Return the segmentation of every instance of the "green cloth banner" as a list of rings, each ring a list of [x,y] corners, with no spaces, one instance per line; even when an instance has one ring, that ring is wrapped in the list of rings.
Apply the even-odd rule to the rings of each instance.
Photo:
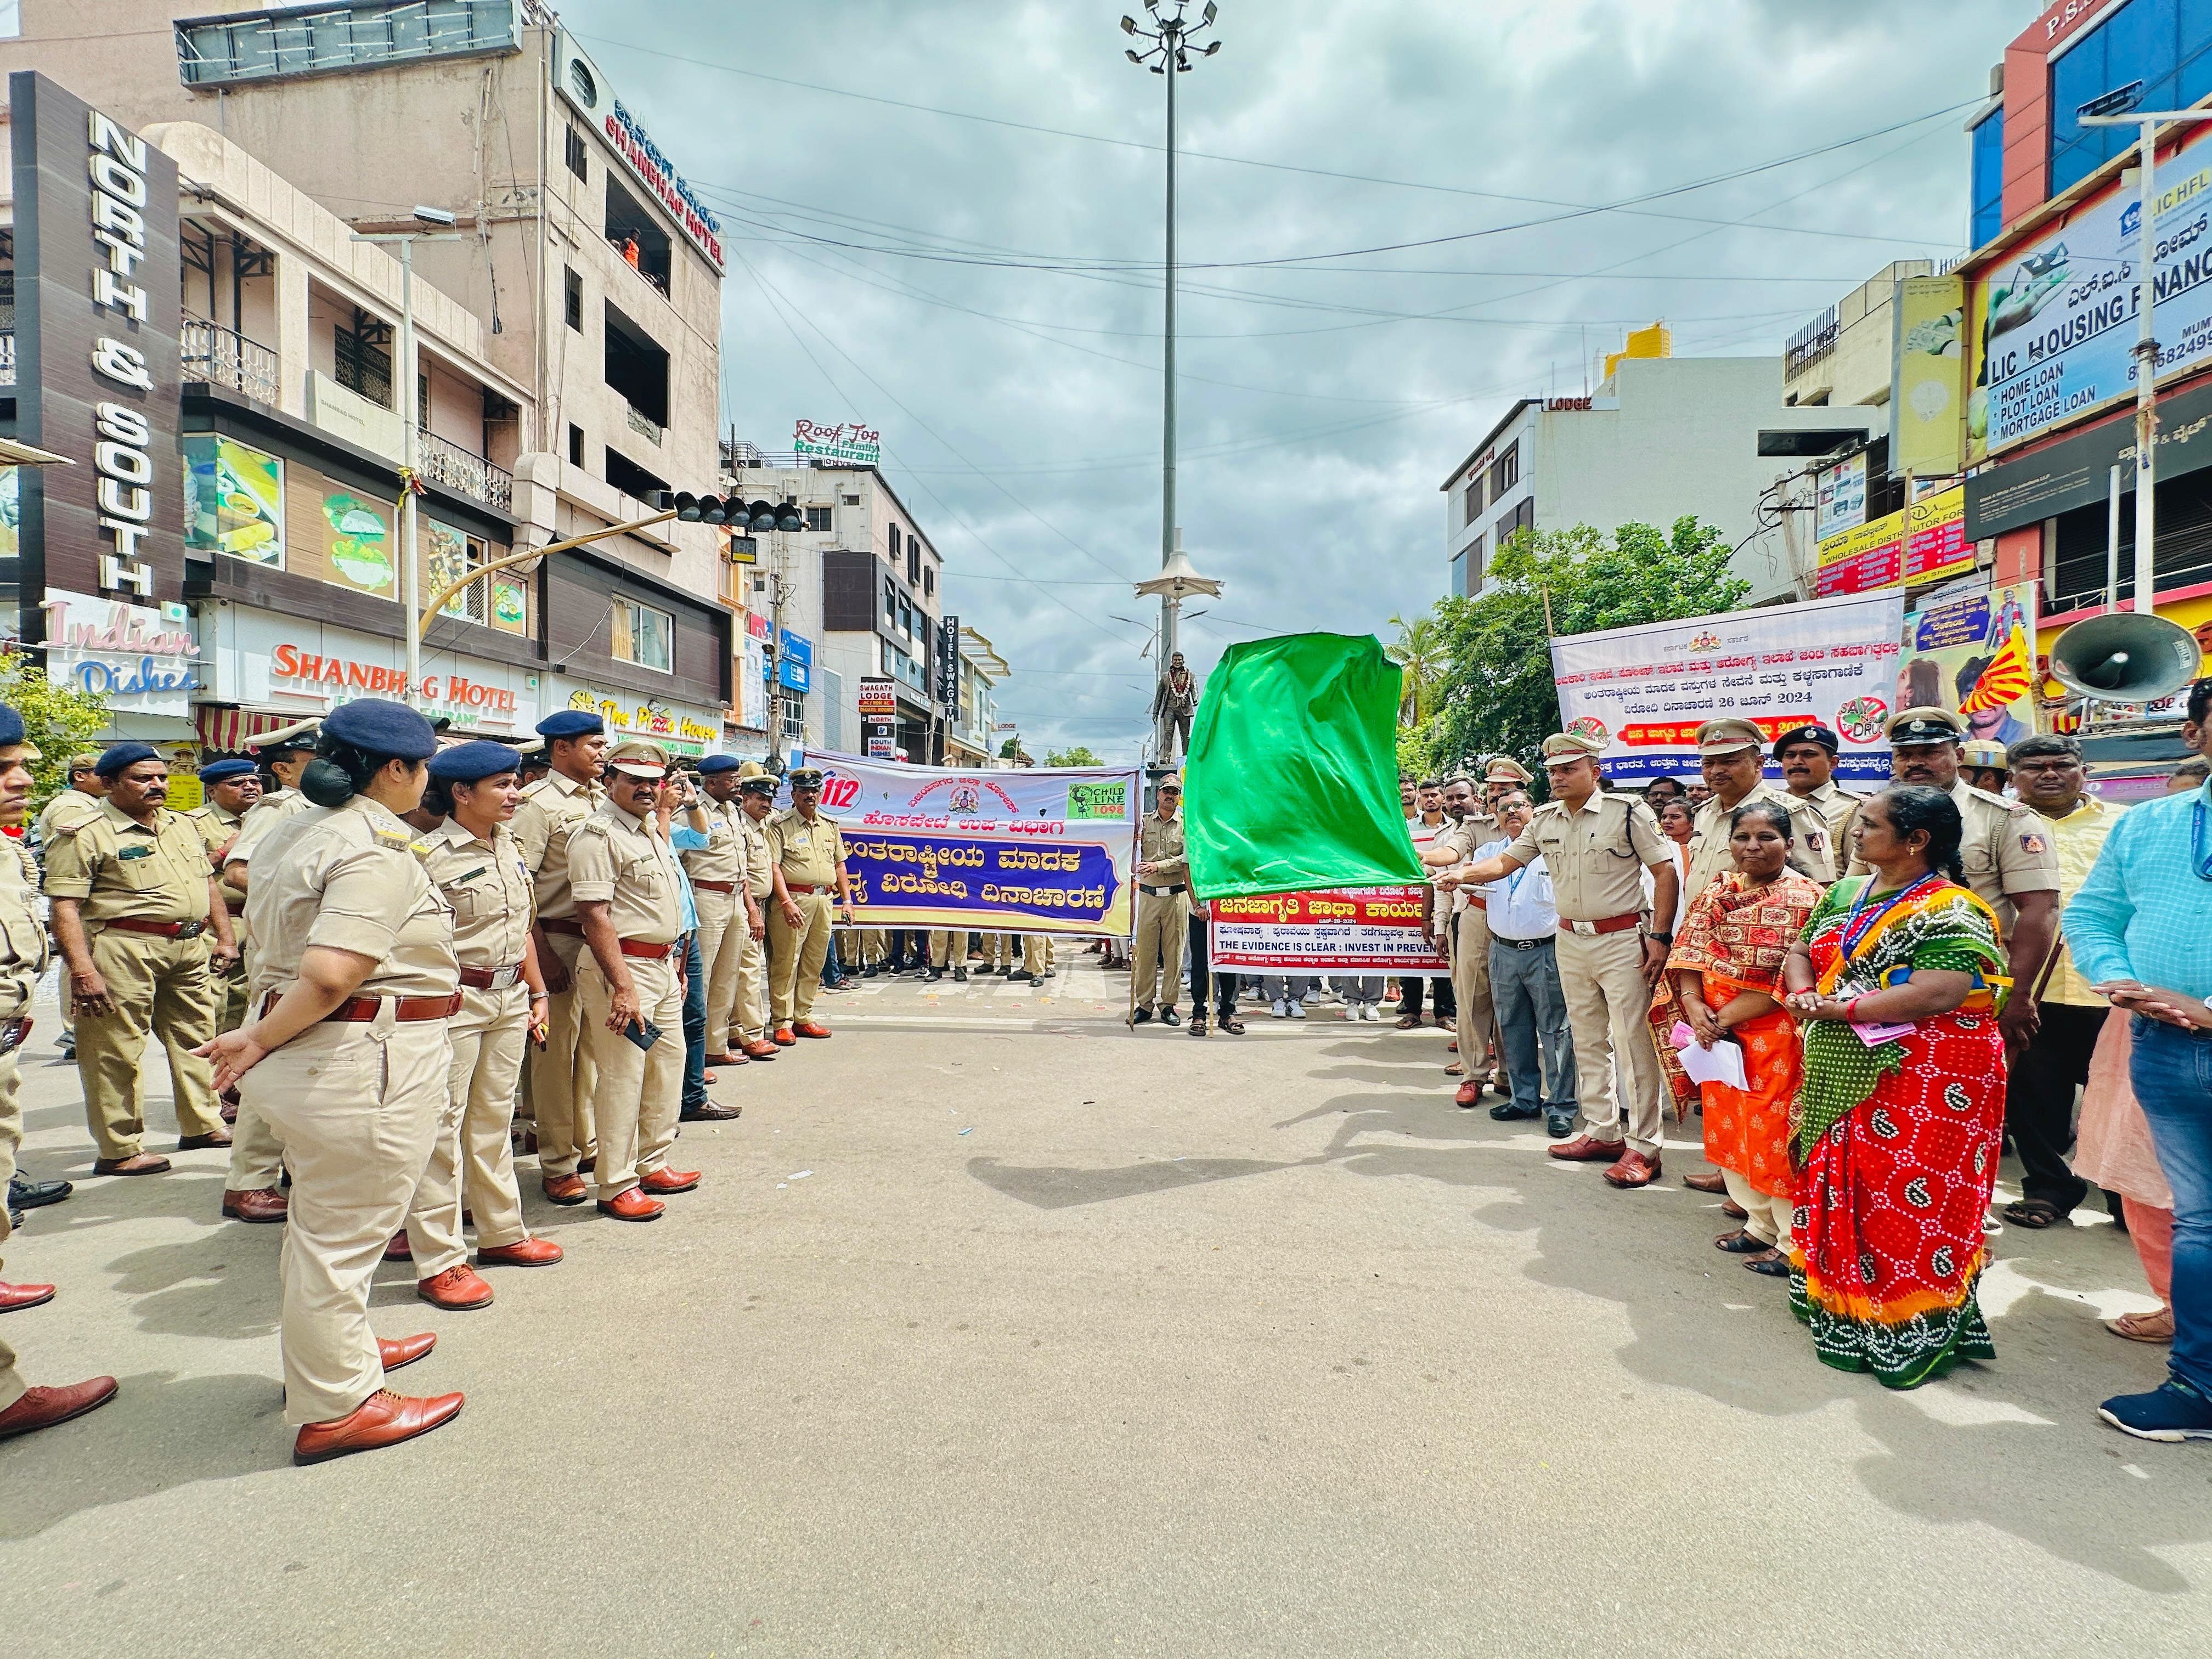
[[[1419,882],[1426,876],[1407,830],[1398,793],[1395,735],[1402,676],[1374,637],[1315,633],[1235,644],[1224,653],[1208,678],[1194,722],[1186,767],[1185,839],[1194,891],[1207,899]]]

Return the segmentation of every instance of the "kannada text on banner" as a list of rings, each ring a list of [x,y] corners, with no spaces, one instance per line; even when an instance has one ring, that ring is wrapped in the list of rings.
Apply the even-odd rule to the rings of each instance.
[[[807,761],[824,769],[823,809],[841,827],[854,889],[856,927],[1127,936],[1133,929],[1136,830],[1141,796],[1135,769],[1037,769],[972,771],[883,763],[837,753],[813,752]]]
[[[1450,968],[1423,933],[1424,887],[1411,885],[1326,890],[1210,901],[1211,960],[1216,967],[1266,973],[1444,975]]]

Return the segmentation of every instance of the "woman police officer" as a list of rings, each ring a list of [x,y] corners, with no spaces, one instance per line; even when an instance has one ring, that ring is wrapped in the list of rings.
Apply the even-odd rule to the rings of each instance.
[[[416,836],[397,816],[417,805],[437,740],[424,717],[399,703],[367,699],[343,705],[326,717],[300,788],[318,808],[280,823],[257,850],[246,919],[256,948],[247,1024],[198,1051],[215,1063],[218,1088],[237,1084],[282,1139],[294,1183],[280,1264],[286,1423],[298,1427],[293,1461],[303,1464],[398,1443],[441,1425],[460,1412],[462,1394],[407,1399],[383,1388],[385,1370],[428,1352],[429,1334],[384,1343],[372,1334],[367,1312],[372,1278],[388,1240],[404,1218],[449,1098],[449,1021],[460,1006],[452,914],[422,865]]]

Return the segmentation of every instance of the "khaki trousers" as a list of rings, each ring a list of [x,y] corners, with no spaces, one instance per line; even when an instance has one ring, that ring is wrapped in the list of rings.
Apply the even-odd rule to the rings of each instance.
[[[738,1023],[735,1009],[747,925],[743,899],[736,894],[722,894],[695,888],[695,901],[699,923],[697,939],[702,974],[705,981],[705,1041],[708,1054],[731,1053],[726,1036]]]
[[[1036,977],[1041,978],[1046,970],[1053,965],[1053,947],[1051,939],[1048,936],[1036,933],[1023,934],[1023,969]],[[1179,963],[1181,957],[1179,951],[1176,959]],[[1169,978],[1175,978],[1174,973],[1170,972]],[[1187,937],[1188,925],[1186,921],[1185,927]]]
[[[1729,1197],[1748,1212],[1743,1229],[1753,1237],[1786,1252],[1791,1248],[1791,1224],[1792,1200],[1788,1196],[1777,1197],[1761,1192],[1747,1179],[1734,1170],[1724,1167],[1721,1170]]]
[[[811,1018],[830,939],[834,907],[830,894],[818,893],[793,894],[792,899],[800,914],[800,926],[794,930],[785,919],[781,906],[773,908],[769,919],[769,953],[773,979],[773,1022],[777,1027]]]
[[[19,1066],[15,1052],[0,1057],[0,1165],[5,1165],[0,1175],[0,1186],[4,1186],[4,1176],[13,1176],[22,1126]],[[21,1398],[28,1388],[16,1370],[15,1351],[3,1340],[0,1340],[0,1411],[4,1411]],[[11,1231],[7,1205],[0,1201],[0,1244],[4,1244]]]
[[[952,962],[954,933],[949,930],[931,931],[927,938],[928,958],[929,965],[940,971],[955,965],[965,967],[964,951],[957,965]]]
[[[106,985],[115,1012],[97,1018],[80,1012],[76,1024],[77,1058],[90,1131],[101,1159],[125,1159],[142,1152],[144,1130],[141,1067],[149,1035],[159,1039],[167,1051],[179,1135],[206,1135],[222,1129],[210,1064],[190,1052],[216,1036],[221,995],[209,967],[209,945],[204,937],[178,939],[99,928],[89,943],[92,962]]]
[[[1557,938],[1556,954],[1575,1052],[1582,1115],[1587,1133],[1597,1141],[1621,1140],[1625,1117],[1627,1145],[1648,1156],[1656,1156],[1661,1144],[1662,1077],[1646,1018],[1652,994],[1642,976],[1642,935],[1636,928],[1594,937],[1575,934],[1564,925]],[[1632,1097],[1625,1104],[1616,1099],[1613,1060]]]
[[[500,993],[462,988],[462,1008],[447,1024],[452,1047],[447,1100],[429,1157],[409,1211],[406,1225],[418,1281],[429,1279],[468,1259],[461,1218],[465,1209],[473,1216],[479,1247],[494,1247],[518,1243],[530,1236],[522,1217],[520,1194],[513,1166],[511,1127],[517,1085],[527,1043],[529,989],[520,981]]]
[[[594,1096],[588,1053],[580,1042],[576,983],[580,963],[591,956],[580,935],[550,932],[546,937],[554,954],[569,975],[570,990],[550,998],[548,1039],[544,1048],[529,1054],[532,1100],[536,1118],[542,1176],[574,1174],[582,1158],[596,1152],[592,1106]]]
[[[387,1243],[402,1225],[428,1160],[449,1094],[450,1042],[444,1021],[394,1023],[389,1003],[374,1023],[319,1023],[262,1060],[240,1081],[241,1096],[262,1113],[283,1143],[294,1180],[280,1256],[281,1337],[286,1395],[283,1421],[295,1426],[343,1418],[383,1386],[384,1376],[368,1312],[372,1280]]]
[[[578,994],[583,1046],[591,1056],[599,1148],[594,1196],[604,1204],[637,1185],[641,1176],[665,1166],[678,1130],[685,1054],[676,960],[626,959],[642,1018],[659,1027],[663,1035],[644,1051],[629,1036],[607,1029],[612,992],[594,957],[588,951],[579,963]]]
[[[1182,894],[1158,895],[1139,891],[1137,899],[1137,921],[1132,959],[1135,1006],[1148,1009],[1154,1006],[1156,987],[1163,1006],[1172,1009],[1176,1004],[1185,951],[1189,917],[1187,898]]]
[[[1452,952],[1452,982],[1456,1005],[1456,1035],[1466,1079],[1485,1079],[1492,1073],[1494,1023],[1489,959],[1492,936],[1486,909],[1471,902],[1458,916]]]
[[[1012,966],[1012,951],[1008,933],[985,933],[981,937],[984,965],[1003,970]]]
[[[749,927],[740,926],[733,929],[739,936],[739,954],[729,1030],[732,1047],[748,1041],[762,1041],[766,1036],[770,1015],[769,963],[764,939],[753,938]],[[772,896],[756,900],[765,908],[772,908]],[[710,1041],[714,1027],[708,1027]]]

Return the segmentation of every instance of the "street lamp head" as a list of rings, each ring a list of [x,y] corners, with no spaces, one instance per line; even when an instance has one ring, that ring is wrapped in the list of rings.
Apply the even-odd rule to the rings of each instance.
[[[410,210],[412,216],[419,222],[444,228],[453,228],[457,222],[457,216],[450,211],[430,206],[417,204]]]
[[[1201,15],[1201,27],[1212,25],[1218,15],[1218,6],[1214,0],[1207,0]]]
[[[1207,45],[1200,56],[1211,58],[1220,51],[1222,47],[1222,42],[1216,40]]]
[[[1121,26],[1124,33],[1133,36],[1137,32],[1137,26],[1133,18],[1125,15],[1121,19]]]
[[[1125,56],[1133,64],[1142,64],[1144,59],[1133,48],[1125,51]]]

